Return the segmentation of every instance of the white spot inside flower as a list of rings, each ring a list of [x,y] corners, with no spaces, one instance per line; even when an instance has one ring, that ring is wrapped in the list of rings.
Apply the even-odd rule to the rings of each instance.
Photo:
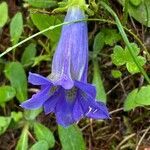
[[[99,110],[95,109],[93,112],[93,114],[97,112]]]
[[[92,111],[92,107],[89,106],[89,109],[87,113],[85,114],[87,115]]]

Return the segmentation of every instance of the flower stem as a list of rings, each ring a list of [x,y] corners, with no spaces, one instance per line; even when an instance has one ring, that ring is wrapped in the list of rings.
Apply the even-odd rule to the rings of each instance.
[[[46,32],[47,31],[52,30],[63,25],[68,24],[69,24],[69,22],[65,22],[60,24],[52,26],[51,26],[41,31],[36,33],[37,34],[34,34],[31,36],[18,43],[11,47],[7,48],[4,52],[0,54],[0,58],[6,54],[14,49],[19,46],[26,42],[39,35]]]

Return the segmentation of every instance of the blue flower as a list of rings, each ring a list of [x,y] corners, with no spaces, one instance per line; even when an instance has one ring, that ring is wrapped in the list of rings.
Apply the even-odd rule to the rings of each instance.
[[[86,117],[97,119],[102,119],[109,118],[107,107],[101,102],[97,102],[95,98],[96,98],[96,90],[94,86],[87,83],[88,56],[88,43],[87,26],[87,22],[78,22],[80,23],[75,23],[67,25],[63,25],[62,32],[53,60],[52,65],[52,72],[47,78],[35,73],[29,73],[29,77],[28,79],[31,84],[36,85],[40,85],[41,89],[38,93],[33,95],[30,99],[22,103],[21,106],[26,109],[35,109],[43,107],[46,115],[52,112],[56,114],[57,123],[65,127],[80,120],[81,118]],[[70,7],[65,18],[65,21],[73,21],[81,19],[85,19],[84,12],[80,8],[76,7]]]
[[[88,47],[88,40],[87,27],[87,23],[85,22],[81,22],[79,23],[69,24],[63,26],[61,36],[54,56],[52,64],[52,72],[50,76],[49,77],[55,86],[56,85],[61,85],[63,88],[68,89],[72,88],[74,85],[74,80],[82,81],[86,81],[87,77]],[[80,10],[80,8],[78,7],[71,7],[70,9],[69,7],[67,14],[65,18],[65,22],[67,22],[76,21],[81,19],[85,19],[85,16],[84,11]]]

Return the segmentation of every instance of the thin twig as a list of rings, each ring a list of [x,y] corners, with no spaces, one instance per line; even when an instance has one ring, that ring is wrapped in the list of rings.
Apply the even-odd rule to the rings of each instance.
[[[145,131],[141,138],[140,139],[136,147],[136,150],[139,150],[139,146],[140,146],[144,138],[150,129],[150,125]]]
[[[105,94],[108,95],[120,85],[121,83],[122,82],[126,80],[132,76],[133,75],[130,75],[124,78],[118,83],[110,90]]]
[[[117,147],[116,150],[119,150],[121,146],[122,145],[127,141],[132,138],[137,134],[134,133],[132,134],[131,134],[121,141]]]
[[[120,111],[123,111],[123,107],[118,109],[117,109],[110,112],[108,113],[111,115],[114,113],[116,113]]]
[[[122,88],[124,95],[127,96],[127,94],[125,88],[123,84],[122,79],[120,79],[120,84]]]
[[[29,137],[34,141],[32,142],[36,142],[35,138],[34,138],[30,132],[28,130],[28,132]]]

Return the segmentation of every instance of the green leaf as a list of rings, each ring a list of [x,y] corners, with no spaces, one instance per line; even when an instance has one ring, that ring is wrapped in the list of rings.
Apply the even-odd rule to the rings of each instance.
[[[32,43],[30,44],[26,47],[21,59],[21,62],[24,66],[28,66],[32,64],[33,63],[33,59],[36,55],[36,44]]]
[[[48,150],[49,148],[48,143],[46,141],[42,140],[37,142],[29,149],[32,150]]]
[[[28,150],[28,125],[26,125],[23,130],[20,137],[16,147],[15,150]]]
[[[140,72],[139,68],[137,66],[133,60],[133,58],[131,56],[127,47],[125,47],[126,62],[126,66],[128,71],[132,74],[134,74]],[[140,50],[138,46],[136,45],[138,44],[132,43],[131,42],[132,52],[133,52],[135,56],[137,56],[138,61],[141,66],[142,66],[146,63],[146,59],[144,57],[140,56],[137,55],[140,53]]]
[[[119,33],[118,34],[117,30],[113,29],[108,29],[106,28],[101,31],[101,33],[102,31],[105,37],[105,44],[108,45],[112,46],[121,39],[121,37]]]
[[[133,109],[139,105],[135,102],[135,99],[138,92],[138,89],[134,89],[131,93],[130,92],[125,100],[124,107],[125,112],[126,111],[130,111],[129,110]]]
[[[38,109],[32,110],[25,110],[25,111],[24,114],[25,112],[24,116],[26,120],[35,120],[36,117],[42,112],[42,108]]]
[[[57,2],[53,0],[37,0],[39,1],[35,0],[24,0],[30,4],[28,5],[34,6],[32,7],[43,8],[51,8],[57,6]]]
[[[59,137],[62,145],[63,150],[84,150],[86,149],[83,137],[81,132],[79,128],[75,125],[72,125],[66,128],[62,127],[63,126],[58,126]]]
[[[11,120],[11,117],[6,117],[0,116],[0,135],[1,135],[5,132],[9,125]]]
[[[140,52],[140,49],[137,44],[133,43],[130,43],[130,44],[132,48],[132,52],[135,53],[133,54],[137,56]],[[133,62],[133,60],[130,53],[129,52],[128,48],[127,47],[126,45],[125,49],[125,53],[126,61],[130,61]]]
[[[96,89],[97,93],[96,98],[98,101],[102,101],[102,102],[106,103],[106,93],[104,88],[102,78],[101,80],[100,68],[99,68],[97,60],[93,60],[94,68],[93,83],[96,87]]]
[[[131,0],[133,1],[129,3],[128,7],[128,11],[131,16],[136,20],[142,24],[147,26],[150,27],[150,8],[149,10],[150,6],[150,0],[141,0],[141,3],[140,0]],[[122,5],[126,4],[125,3],[125,0],[119,0]],[[137,7],[134,6],[136,5]],[[134,5],[133,3],[134,1]]]
[[[124,105],[124,109],[125,111],[129,111],[129,110],[133,109],[138,106],[150,105],[150,85],[146,86],[144,86],[139,89],[135,89],[130,93],[129,94],[125,101]]]
[[[34,132],[36,137],[40,142],[40,140],[44,140],[47,141],[47,142],[49,146],[49,148],[52,148],[54,146],[55,142],[54,136],[53,135],[51,131],[49,130],[51,129],[49,129],[43,125],[39,123],[35,122],[37,123],[34,123]]]
[[[114,78],[120,78],[122,75],[122,73],[118,70],[112,70],[111,73]]]
[[[116,66],[121,66],[125,64],[126,64],[126,67],[128,71],[132,74],[134,74],[140,72],[140,71],[133,59],[127,47],[126,46],[124,50],[121,46],[116,45],[113,50],[113,54],[111,55],[112,61]],[[134,43],[130,43],[130,44],[132,48],[132,53],[136,56],[138,61],[141,66],[142,66],[146,63],[146,59],[144,57],[140,56],[137,55],[140,53],[140,50],[138,46],[136,46],[138,45]]]
[[[139,6],[141,4],[142,0],[130,0],[131,4],[135,6]]]
[[[10,100],[14,97],[15,97],[16,92],[14,88],[10,86],[4,86],[0,87],[0,104],[2,104]]]
[[[50,55],[41,55],[39,56],[38,56],[33,59],[34,61],[33,65],[31,66],[36,66],[37,65],[42,61],[50,61]]]
[[[138,68],[133,59],[130,53],[129,52],[128,48],[126,46],[125,48],[126,62],[126,66],[128,70],[131,74],[134,74],[140,72],[139,68]],[[132,43],[131,42],[132,52],[133,52],[135,56],[137,56],[137,59],[140,65],[142,66],[146,63],[146,59],[144,57],[140,56],[137,55],[141,52],[140,51],[140,50],[138,46],[136,45],[138,44]]]
[[[6,23],[8,19],[8,6],[6,2],[2,2],[0,5],[0,28],[2,28]]]
[[[140,72],[139,68],[137,66],[134,62],[127,62],[126,66],[128,71],[132,74],[134,74]],[[137,58],[141,66],[143,66],[146,62],[145,58],[141,56],[138,56]]]
[[[150,85],[146,86],[143,86],[139,91],[136,98],[136,103],[137,103],[141,105],[150,105]]]
[[[23,113],[21,112],[16,112],[12,111],[11,113],[11,117],[15,122],[19,122],[23,117]]]
[[[56,16],[51,16],[53,15],[50,16],[46,14],[34,13],[30,13],[31,18],[35,26],[41,31],[51,26],[58,24],[62,23],[61,22]],[[49,38],[52,42],[57,42],[60,36],[60,32],[61,28],[60,27],[53,30],[42,33]]]
[[[10,62],[12,63],[8,63],[5,68],[5,76],[10,80],[11,84],[11,86],[15,88],[16,92],[16,96],[19,101],[22,102],[27,99],[27,80],[25,72],[23,66],[18,62]]]
[[[117,45],[116,45],[113,50],[113,54],[111,56],[112,61],[116,66],[120,66],[125,64],[126,62],[126,58],[125,53],[122,47]]]
[[[13,45],[17,44],[23,31],[23,21],[22,14],[19,12],[17,13],[16,14],[12,19],[10,25],[10,32],[11,40]]]
[[[118,32],[114,29],[110,29],[107,28],[103,29],[96,35],[96,36],[94,40],[93,48],[94,52],[95,55],[96,53],[96,55],[103,49],[104,45],[108,45],[112,46],[121,39],[121,37]]]
[[[93,47],[94,53],[98,53],[103,49],[105,42],[105,36],[103,32],[99,32],[96,36],[95,35]]]

